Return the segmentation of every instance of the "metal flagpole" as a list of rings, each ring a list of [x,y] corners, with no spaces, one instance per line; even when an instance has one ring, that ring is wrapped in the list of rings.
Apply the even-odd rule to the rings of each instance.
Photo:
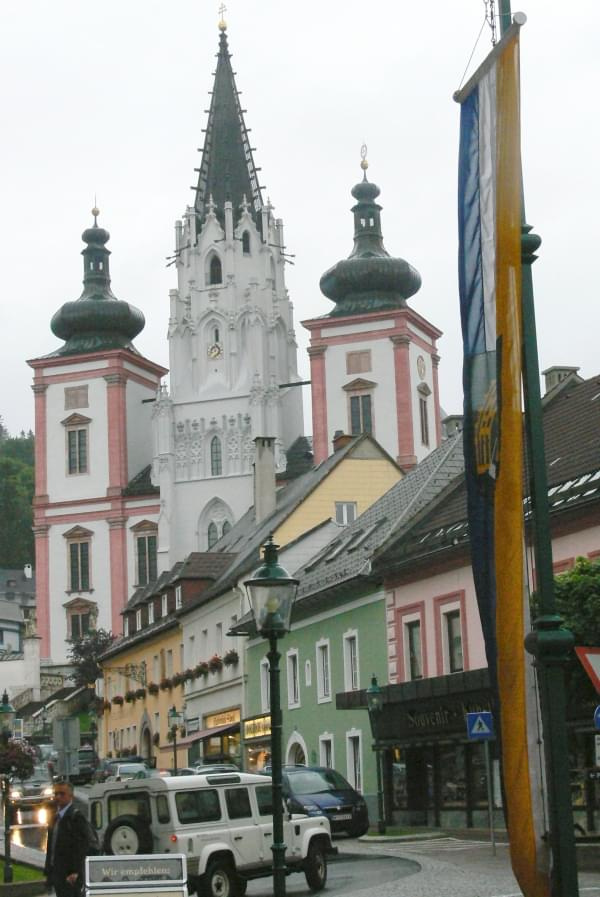
[[[565,667],[573,648],[574,640],[571,633],[561,627],[562,619],[556,614],[553,577],[547,478],[546,470],[532,272],[531,268],[541,241],[526,222],[522,187],[521,219],[522,243],[522,290],[523,376],[525,407],[526,435],[531,484],[530,490],[533,525],[531,529],[533,537],[537,588],[540,595],[541,613],[533,623],[533,631],[526,638],[525,647],[535,658],[539,685],[545,749],[551,850],[552,854],[552,897],[575,897],[579,894],[570,783],[566,722]],[[502,35],[511,24],[511,0],[499,0],[500,27]]]

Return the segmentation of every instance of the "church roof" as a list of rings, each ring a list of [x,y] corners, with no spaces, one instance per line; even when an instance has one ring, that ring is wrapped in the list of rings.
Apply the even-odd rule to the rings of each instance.
[[[66,302],[54,315],[51,321],[51,328],[54,334],[65,341],[64,345],[47,357],[56,357],[115,349],[127,349],[136,353],[132,341],[143,329],[145,322],[143,313],[132,305],[115,297],[110,288],[109,259],[110,252],[105,245],[110,238],[109,232],[97,224],[98,209],[93,208],[94,224],[81,235],[87,246],[82,251],[84,262],[83,292],[78,300]]]
[[[351,192],[357,202],[352,209],[354,216],[354,247],[349,257],[338,262],[323,274],[320,281],[320,288],[324,295],[336,303],[336,307],[331,313],[331,317],[365,313],[405,307],[407,299],[418,291],[421,285],[421,276],[405,259],[391,257],[383,245],[380,214],[381,206],[375,201],[380,192],[379,186],[367,180],[366,147],[363,147],[361,166],[364,174],[362,182],[355,185]]]
[[[196,192],[195,207],[200,226],[213,202],[218,217],[222,217],[225,201],[231,200],[235,216],[239,214],[240,206],[246,202],[259,228],[260,222],[259,213],[263,206],[257,172],[254,162],[248,132],[244,120],[244,115],[235,81],[228,45],[225,22],[221,22],[217,64],[208,117]]]

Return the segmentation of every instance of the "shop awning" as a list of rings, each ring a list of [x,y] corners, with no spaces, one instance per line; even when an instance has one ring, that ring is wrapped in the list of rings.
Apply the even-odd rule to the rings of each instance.
[[[201,740],[220,734],[227,732],[239,731],[241,723],[237,722],[236,723],[228,724],[198,731],[177,740],[177,747],[182,746],[184,747]]]

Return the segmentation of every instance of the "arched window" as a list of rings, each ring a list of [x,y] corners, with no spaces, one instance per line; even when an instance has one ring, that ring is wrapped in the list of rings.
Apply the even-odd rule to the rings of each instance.
[[[248,231],[244,231],[242,235],[242,249],[244,255],[250,255],[250,235]]]
[[[222,474],[222,452],[220,439],[216,436],[214,436],[211,441],[210,446],[211,468],[211,475],[218,476]]]
[[[220,342],[220,332],[218,327],[214,327],[213,332],[213,340],[216,344]]]
[[[227,520],[225,520],[222,527],[222,534],[223,536],[231,530],[231,523]]]
[[[218,540],[218,532],[217,527],[214,521],[211,521],[208,527],[207,535],[208,541],[208,546],[209,550],[215,545]]]
[[[212,256],[210,261],[209,274],[209,284],[218,284],[222,283],[222,269],[221,262],[218,256],[216,254]]]

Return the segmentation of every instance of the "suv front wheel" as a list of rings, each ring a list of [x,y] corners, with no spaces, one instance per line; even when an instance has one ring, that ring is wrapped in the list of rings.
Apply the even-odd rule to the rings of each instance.
[[[239,891],[237,874],[231,861],[225,858],[217,858],[209,862],[205,873],[202,879],[202,884],[200,890],[201,897],[238,897]]]
[[[327,880],[327,863],[324,848],[320,842],[316,841],[312,841],[309,846],[308,852],[304,864],[305,877],[309,888],[313,891],[319,891],[324,888]]]

